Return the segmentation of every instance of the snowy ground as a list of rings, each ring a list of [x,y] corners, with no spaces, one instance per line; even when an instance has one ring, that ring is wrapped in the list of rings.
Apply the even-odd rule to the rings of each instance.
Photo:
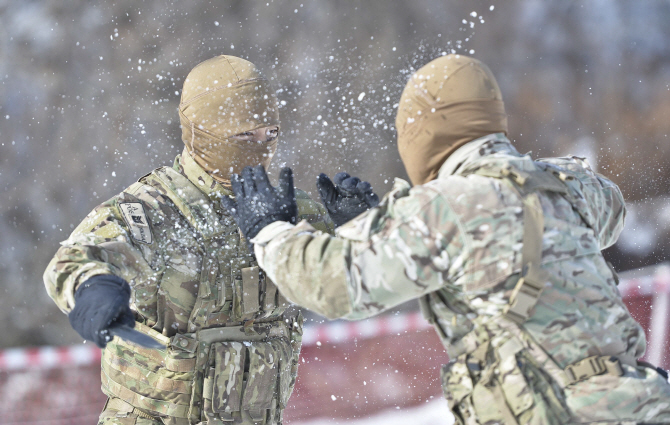
[[[296,422],[292,422],[292,425],[335,425],[339,424],[354,425],[376,425],[380,424],[389,425],[405,425],[409,423],[413,425],[450,425],[454,424],[454,419],[444,399],[435,399],[425,404],[411,408],[405,408],[401,410],[395,409],[386,410],[374,415],[363,418],[347,420],[339,419],[320,419]]]

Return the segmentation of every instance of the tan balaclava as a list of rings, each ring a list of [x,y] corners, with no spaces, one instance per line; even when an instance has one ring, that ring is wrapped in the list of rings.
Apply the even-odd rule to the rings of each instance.
[[[413,185],[421,185],[436,178],[440,168],[450,154],[458,148],[468,142],[492,133],[502,132],[507,133],[507,120],[500,90],[494,77],[486,65],[475,59],[461,55],[451,54],[435,59],[414,73],[401,95],[396,120],[399,153]]]
[[[197,65],[188,75],[183,86],[179,111],[182,128],[182,138],[188,152],[201,167],[219,182],[228,186],[231,173],[240,173],[243,168],[248,165],[252,166],[260,164],[267,167],[276,151],[277,139],[267,142],[260,142],[231,139],[232,136],[270,126],[279,126],[277,99],[268,81],[261,74],[257,67],[249,61],[232,56],[222,55],[205,61]]]

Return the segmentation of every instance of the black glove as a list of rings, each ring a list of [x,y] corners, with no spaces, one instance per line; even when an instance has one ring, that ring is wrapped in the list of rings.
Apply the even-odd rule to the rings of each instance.
[[[373,191],[370,184],[344,172],[340,172],[335,175],[334,180],[335,185],[326,174],[321,173],[317,179],[317,186],[321,198],[331,218],[337,227],[349,221],[367,210],[376,206],[379,204],[379,198]]]
[[[130,294],[130,287],[124,279],[113,275],[96,275],[85,281],[75,292],[75,306],[68,316],[71,326],[86,340],[93,341],[99,348],[104,348],[112,338],[107,329],[113,322],[125,324],[131,327],[135,327],[135,318],[129,306]]]
[[[221,200],[222,206],[232,215],[245,238],[249,241],[253,238],[266,226],[276,221],[284,221],[294,224],[296,223],[298,214],[294,188],[292,170],[286,167],[281,170],[279,180],[279,186],[276,188],[271,185],[263,166],[259,165],[253,168],[246,166],[240,175],[234,173],[231,177],[231,183],[235,198],[224,196]]]

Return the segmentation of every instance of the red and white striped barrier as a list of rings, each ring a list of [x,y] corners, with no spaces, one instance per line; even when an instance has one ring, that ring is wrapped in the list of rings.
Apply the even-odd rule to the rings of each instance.
[[[0,351],[0,371],[23,369],[50,368],[68,366],[87,365],[95,362],[99,362],[101,358],[101,350],[91,343],[62,347],[11,348],[6,350]]]
[[[670,264],[661,264],[653,267],[653,272],[636,277],[631,277],[621,280],[618,288],[621,294],[624,299],[658,295],[670,293]]]
[[[338,321],[317,325],[309,325],[305,326],[303,337],[303,346],[319,345],[323,342],[336,343],[351,341],[355,339],[366,339],[427,329],[431,327],[418,312],[412,312],[394,315],[381,316],[361,321],[353,322]],[[93,364],[101,360],[101,350],[91,343],[64,347],[14,348],[0,351],[0,371],[26,369],[42,369]]]
[[[381,316],[365,320],[352,322],[346,321],[339,321],[317,325],[306,326],[304,330],[303,339],[303,345],[306,346],[318,345],[322,342],[337,343],[351,341],[355,339],[367,339],[389,335],[397,335],[409,332],[423,330],[431,328],[431,326],[422,316],[420,312],[413,312],[393,315]]]
[[[323,342],[334,343],[348,342],[357,339],[361,340],[428,329],[432,326],[427,323],[419,312],[412,312],[392,315],[386,315],[355,322],[341,321],[330,322],[322,324],[305,326],[302,345],[307,346],[319,345]],[[651,328],[646,359],[654,364],[662,364],[668,324],[668,314],[670,310],[670,265],[662,264],[651,268],[639,277],[632,277],[620,280],[619,289],[624,299],[631,299],[648,296],[653,296]],[[0,351],[0,371],[26,369],[41,369],[93,364],[101,360],[101,350],[91,343],[64,347],[14,348]]]
[[[651,315],[650,326],[647,343],[647,350],[644,357],[645,360],[655,365],[663,365],[667,367],[668,363],[665,358],[668,334],[668,322],[670,310],[670,265],[666,263],[654,266],[652,273],[647,273],[641,277],[632,277],[620,283],[619,288],[624,299],[632,299],[640,297],[652,297]]]

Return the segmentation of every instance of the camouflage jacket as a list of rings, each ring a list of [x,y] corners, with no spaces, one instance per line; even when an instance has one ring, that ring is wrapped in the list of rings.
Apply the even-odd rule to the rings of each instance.
[[[443,368],[443,389],[457,420],[463,423],[581,423],[670,422],[670,386],[654,369],[638,367],[635,360],[645,352],[645,334],[626,309],[617,288],[615,276],[600,252],[614,243],[623,228],[625,210],[621,192],[612,182],[594,173],[585,160],[575,157],[533,160],[527,155],[520,155],[503,134],[493,134],[460,147],[443,165],[437,179],[414,189],[400,179],[378,206],[337,229],[335,237],[316,230],[304,221],[295,226],[279,221],[264,228],[254,240],[258,262],[289,300],[330,318],[362,319],[418,297],[444,344],[452,361]],[[540,275],[542,284],[528,304],[528,318],[510,320],[512,299],[521,300],[529,287],[531,268]],[[539,222],[541,232],[526,232],[529,242],[524,237],[526,223]],[[525,267],[524,255],[537,257],[540,268]],[[537,252],[524,254],[523,247],[535,238]],[[603,374],[608,356],[618,356]],[[534,221],[524,219],[526,214],[538,216]],[[595,366],[582,361],[593,356]]]
[[[90,277],[101,274],[112,274],[126,279],[132,288],[131,307],[136,316],[138,329],[167,344],[167,350],[148,350],[115,338],[102,353],[102,390],[111,397],[119,398],[152,416],[179,418],[196,423],[202,420],[235,420],[240,423],[279,423],[295,378],[301,338],[301,318],[285,314],[287,303],[274,285],[258,267],[234,221],[220,206],[220,197],[231,192],[213,180],[186,152],[176,158],[174,166],[158,168],[118,195],[94,209],[62,244],[44,275],[47,291],[61,310],[67,313],[73,307],[75,289]],[[333,226],[323,206],[310,200],[306,193],[297,190],[299,216],[326,232],[332,232]]]

